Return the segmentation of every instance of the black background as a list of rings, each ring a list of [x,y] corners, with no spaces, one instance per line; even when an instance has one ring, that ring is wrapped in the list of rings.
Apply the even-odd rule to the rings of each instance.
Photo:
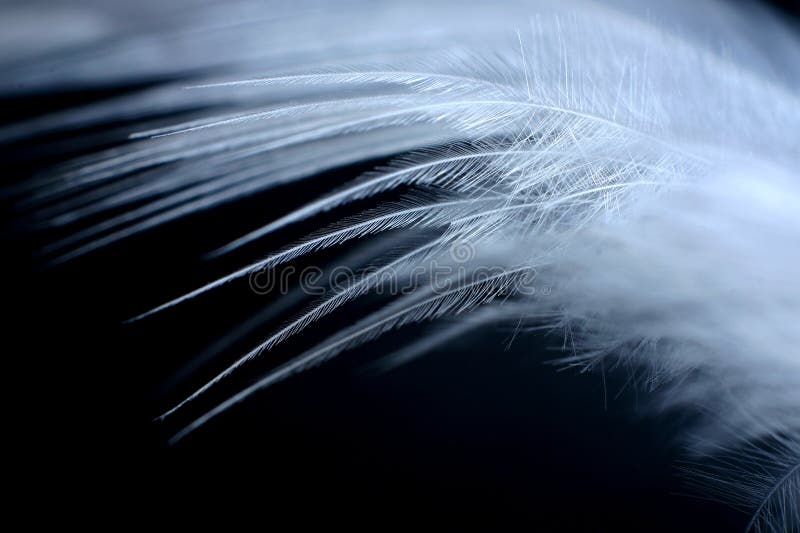
[[[55,269],[39,270],[33,253],[40,238],[19,238],[9,205],[4,205],[5,387],[4,438],[11,451],[5,455],[9,487],[24,499],[42,502],[42,508],[65,516],[102,517],[107,510],[120,521],[144,519],[156,523],[171,518],[181,524],[219,516],[228,521],[255,517],[256,527],[273,528],[284,520],[332,524],[341,520],[381,528],[386,524],[425,525],[501,524],[536,530],[635,531],[740,531],[748,518],[723,506],[682,495],[675,463],[682,455],[679,436],[690,420],[678,413],[655,414],[623,370],[606,375],[559,372],[545,364],[562,339],[526,337],[505,348],[510,331],[485,330],[462,337],[431,354],[389,373],[372,373],[367,361],[424,332],[421,328],[396,333],[289,380],[239,405],[175,446],[165,441],[188,417],[161,425],[151,419],[284,318],[264,324],[192,377],[170,389],[164,387],[180,368],[222,333],[268,303],[240,283],[140,323],[123,325],[122,320],[230,270],[272,244],[265,241],[229,258],[208,263],[199,256],[265,220],[265,206],[285,210],[370,166],[340,169],[296,188],[286,187],[180,221]],[[5,181],[14,182],[85,150],[121,142],[123,137],[99,132],[89,147],[74,144],[71,135],[51,136],[0,147]],[[118,86],[107,91],[33,95],[0,102],[6,122],[137,89]],[[306,335],[273,357],[279,360],[347,321],[346,316],[325,321],[319,333]],[[208,401],[219,399],[275,363],[259,362]],[[278,237],[290,240],[308,228],[298,227]],[[788,11],[798,12],[793,2],[781,2]]]

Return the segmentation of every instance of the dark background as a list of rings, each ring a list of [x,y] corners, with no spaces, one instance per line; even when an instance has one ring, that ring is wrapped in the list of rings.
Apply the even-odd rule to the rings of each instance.
[[[250,517],[267,530],[284,521],[363,524],[377,528],[398,523],[420,528],[430,525],[512,524],[533,530],[640,531],[740,531],[748,518],[723,506],[683,495],[675,464],[683,455],[678,437],[691,420],[683,413],[655,414],[624,369],[602,376],[564,371],[545,365],[561,338],[523,337],[505,349],[511,331],[488,329],[465,336],[391,373],[375,373],[367,362],[428,330],[421,326],[392,334],[252,397],[171,448],[165,441],[190,415],[162,424],[151,420],[286,317],[276,315],[182,382],[175,374],[226,331],[269,303],[239,283],[140,323],[124,326],[121,321],[230,270],[272,244],[264,241],[228,259],[206,262],[199,256],[264,220],[264,205],[287,209],[376,163],[367,161],[363,166],[336,170],[297,188],[283,187],[167,226],[57,268],[40,270],[33,252],[43,235],[22,238],[15,230],[11,206],[4,200],[5,405],[4,438],[11,451],[5,455],[8,487],[24,499],[33,499],[54,514],[101,517],[100,508],[123,522],[142,519],[155,523],[171,518],[180,524],[221,517],[228,522]],[[5,183],[12,183],[83,152],[121,142],[124,136],[88,131],[86,145],[72,142],[74,132],[0,145]],[[33,95],[0,102],[5,123],[140,88],[115,87],[105,91]],[[205,406],[348,321],[346,316],[325,320],[317,333],[309,333],[225,385]],[[298,227],[277,237],[289,241],[309,228]],[[792,17],[799,12],[795,2],[777,2]],[[189,414],[200,414],[202,403]]]

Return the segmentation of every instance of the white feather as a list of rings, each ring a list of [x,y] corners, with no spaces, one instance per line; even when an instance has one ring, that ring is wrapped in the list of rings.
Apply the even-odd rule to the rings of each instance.
[[[575,352],[563,362],[592,367],[611,357],[646,371],[665,408],[697,406],[708,415],[691,437],[703,442],[693,453],[740,456],[735,468],[700,475],[699,486],[741,493],[733,503],[754,513],[749,527],[757,531],[792,529],[797,518],[800,417],[800,282],[796,279],[800,245],[800,100],[800,45],[790,30],[754,6],[683,2],[654,4],[647,15],[637,3],[623,2],[509,2],[496,6],[483,2],[292,2],[266,14],[254,4],[237,1],[217,8],[187,9],[182,1],[161,20],[170,32],[145,32],[153,20],[137,20],[101,53],[91,43],[69,55],[56,49],[70,34],[39,43],[14,34],[20,54],[41,53],[47,58],[33,67],[13,64],[12,78],[29,86],[99,84],[157,76],[177,77],[225,66],[226,76],[192,80],[191,89],[168,85],[123,98],[33,120],[1,132],[10,138],[105,123],[115,117],[133,120],[152,112],[188,112],[188,120],[143,124],[126,145],[89,155],[8,191],[17,198],[31,228],[64,227],[100,218],[43,249],[50,260],[65,261],[161,224],[326,170],[378,156],[410,152],[356,181],[246,233],[215,252],[222,255],[292,224],[401,187],[433,189],[447,198],[423,203],[416,197],[349,219],[142,314],[139,319],[203,294],[227,282],[319,250],[386,231],[436,227],[440,231],[420,245],[311,306],[165,414],[179,410],[256,357],[381,284],[382,275],[445,259],[447,246],[464,241],[479,251],[466,273],[490,266],[500,270],[479,280],[454,275],[444,292],[423,286],[272,371],[261,380],[203,414],[175,436],[176,441],[255,392],[396,327],[496,304],[490,320],[527,318],[543,328],[564,327],[575,335]],[[521,280],[532,271],[550,280],[552,293],[531,295]],[[121,27],[111,8],[96,29]],[[220,112],[200,112],[194,106],[212,106]]]

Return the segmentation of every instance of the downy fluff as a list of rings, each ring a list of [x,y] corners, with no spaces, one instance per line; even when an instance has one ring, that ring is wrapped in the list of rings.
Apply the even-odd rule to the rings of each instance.
[[[794,31],[757,6],[710,1],[642,4],[635,2],[372,2],[210,3],[182,2],[141,2],[135,11],[119,2],[90,2],[91,9],[42,1],[23,8],[3,7],[2,34],[15,53],[0,56],[5,73],[0,89],[96,87],[154,79],[170,79],[134,93],[13,124],[0,131],[5,140],[131,121],[141,124],[121,146],[99,150],[6,189],[18,207],[18,227],[27,232],[60,231],[40,251],[44,265],[68,261],[157,226],[331,169],[373,158],[395,159],[277,219],[266,205],[264,223],[211,253],[212,258],[259,244],[259,239],[350,205],[373,201],[373,206],[276,250],[259,249],[262,258],[188,293],[157,302],[135,320],[171,308],[236,279],[256,276],[313,253],[365,241],[371,265],[328,293],[161,417],[188,410],[233,372],[248,372],[248,363],[350,302],[398,280],[412,280],[414,290],[388,298],[383,308],[352,320],[352,325],[282,365],[178,431],[177,441],[255,392],[402,325],[458,314],[452,330],[402,349],[390,364],[399,364],[432,345],[480,324],[524,321],[529,330],[565,330],[571,339],[559,362],[586,368],[624,363],[640,374],[663,408],[691,408],[704,416],[686,437],[689,478],[700,496],[728,501],[749,514],[752,531],[796,531],[800,520],[800,333],[795,322],[800,314],[800,183],[797,172],[800,161],[800,44]],[[432,264],[452,266],[445,280],[435,279]],[[380,251],[397,243],[398,252],[386,257]],[[30,34],[47,25],[64,31]]]

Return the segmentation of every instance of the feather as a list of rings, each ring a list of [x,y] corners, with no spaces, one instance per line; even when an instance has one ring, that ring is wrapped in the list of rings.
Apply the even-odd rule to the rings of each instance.
[[[704,2],[699,18],[691,1],[649,6],[651,13],[627,1],[562,3],[510,1],[494,7],[483,2],[294,2],[268,10],[237,0],[220,9],[180,0],[168,12],[145,0],[141,17],[124,24],[116,5],[67,15],[95,26],[70,53],[59,48],[77,37],[66,32],[40,42],[12,33],[20,57],[39,56],[30,66],[0,55],[12,78],[29,87],[103,86],[124,81],[166,80],[136,94],[39,117],[0,131],[7,141],[127,120],[137,125],[124,145],[96,150],[3,191],[14,200],[23,232],[58,236],[40,249],[43,262],[66,262],[161,225],[280,186],[293,186],[323,171],[380,157],[396,156],[392,161],[252,229],[209,252],[212,259],[282,235],[285,229],[310,224],[323,228],[131,319],[139,320],[203,295],[225,284],[358,241],[424,232],[427,237],[373,269],[360,271],[272,333],[158,418],[189,409],[224,379],[346,304],[403,278],[413,289],[272,370],[248,387],[199,414],[171,440],[178,441],[254,393],[400,326],[452,316],[453,327],[398,351],[393,365],[481,323],[526,320],[537,330],[564,330],[573,337],[572,350],[559,363],[586,368],[623,363],[645,374],[663,409],[697,409],[704,415],[685,437],[695,457],[690,484],[705,497],[724,500],[752,514],[748,528],[755,531],[791,530],[799,522],[800,340],[793,322],[800,312],[796,263],[800,246],[800,188],[797,177],[800,136],[800,45],[793,31],[756,6]],[[365,204],[374,206],[327,226],[318,220]],[[0,81],[0,93],[13,94],[14,86]],[[350,21],[355,12],[361,21],[357,32]],[[97,43],[117,35],[101,52]],[[60,17],[35,1],[36,10]],[[450,268],[442,279],[434,267]],[[460,315],[476,311],[473,323]]]
[[[694,494],[713,501],[718,501],[740,510],[749,517],[745,531],[763,532],[780,531],[797,531],[800,520],[800,464],[800,450],[798,446],[800,435],[795,433],[787,435],[776,435],[765,441],[747,442],[734,447],[714,447],[712,461],[687,460],[683,468],[687,479],[687,486],[691,487]],[[695,444],[704,447],[706,443]]]

